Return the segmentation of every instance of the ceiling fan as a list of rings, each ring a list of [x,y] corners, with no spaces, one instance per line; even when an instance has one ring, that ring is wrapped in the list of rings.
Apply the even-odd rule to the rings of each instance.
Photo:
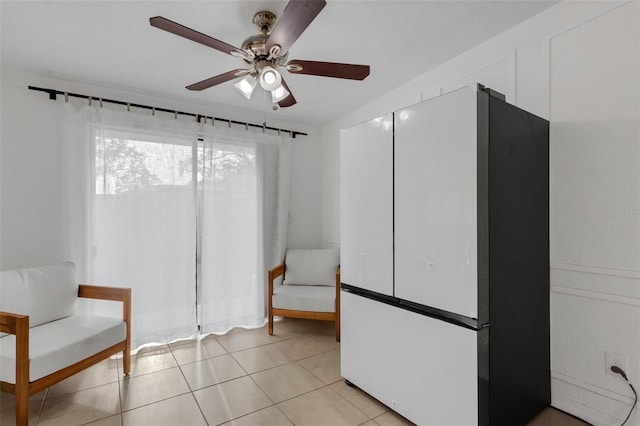
[[[200,91],[236,78],[245,77],[234,85],[248,100],[259,81],[262,88],[271,93],[273,103],[277,103],[281,107],[289,107],[297,102],[278,69],[283,68],[292,73],[358,80],[364,80],[369,74],[371,68],[367,65],[361,65],[303,60],[288,60],[289,49],[325,6],[326,0],[290,0],[277,22],[276,15],[269,11],[261,11],[255,14],[253,21],[260,30],[260,34],[251,36],[243,42],[241,49],[160,16],[150,18],[150,24],[155,27],[194,41],[239,58],[246,62],[247,67],[233,70],[187,86],[189,90]]]

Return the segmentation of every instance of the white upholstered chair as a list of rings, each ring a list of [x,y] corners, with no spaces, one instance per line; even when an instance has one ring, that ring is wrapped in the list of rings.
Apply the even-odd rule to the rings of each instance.
[[[268,271],[268,333],[273,335],[273,317],[277,316],[319,320],[327,320],[335,322],[336,341],[340,341],[340,282],[339,249],[288,249],[283,263],[273,268]],[[281,285],[277,285],[276,279],[283,275],[283,281]]]

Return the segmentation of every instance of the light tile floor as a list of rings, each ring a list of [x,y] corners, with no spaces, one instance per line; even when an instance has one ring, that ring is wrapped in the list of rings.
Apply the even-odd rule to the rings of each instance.
[[[340,345],[335,342],[333,323],[318,321],[285,319],[275,324],[276,335],[269,337],[265,328],[250,330],[236,329],[223,336],[209,336],[199,342],[190,340],[141,349],[132,360],[132,373],[123,378],[121,360],[109,359],[32,397],[30,401],[30,425],[45,426],[59,425],[128,426],[132,425],[175,426],[224,424],[238,426],[345,425],[388,426],[412,424],[360,390],[346,386],[340,375]],[[587,424],[550,408],[539,415],[529,426],[581,426]],[[0,393],[0,425],[14,426],[13,395]]]

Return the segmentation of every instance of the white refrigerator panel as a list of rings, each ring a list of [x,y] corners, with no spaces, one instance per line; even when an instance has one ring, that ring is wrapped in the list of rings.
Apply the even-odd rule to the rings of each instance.
[[[341,279],[344,283],[392,296],[393,288],[393,123],[393,116],[390,114],[341,131],[340,153],[341,205]]]
[[[404,299],[477,319],[477,107],[476,94],[472,89],[464,88],[418,104],[396,114],[395,135],[395,296]]]
[[[342,334],[341,345],[341,373],[343,377],[418,425],[437,425],[444,426],[477,425],[478,417],[477,334],[471,330],[342,291],[341,297]]]

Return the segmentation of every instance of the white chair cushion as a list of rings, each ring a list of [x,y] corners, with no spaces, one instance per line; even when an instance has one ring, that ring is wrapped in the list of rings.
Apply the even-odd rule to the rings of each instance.
[[[126,336],[126,324],[122,319],[109,317],[79,315],[69,317],[31,328],[29,341],[30,349],[30,381],[34,381],[75,363],[125,340]],[[15,383],[15,335],[7,335],[0,339],[0,381]]]
[[[73,263],[68,262],[60,265],[46,266],[2,271],[0,277],[0,311],[30,316],[28,324],[32,327],[70,316],[74,314],[78,291],[78,286],[75,275],[75,267]]]
[[[337,268],[339,264],[339,249],[287,249],[285,262],[286,266],[284,280],[284,284],[335,286],[335,276]]]
[[[272,307],[280,309],[284,309],[317,312],[335,312],[335,287],[321,286],[297,285],[283,285],[275,289],[272,299]]]

